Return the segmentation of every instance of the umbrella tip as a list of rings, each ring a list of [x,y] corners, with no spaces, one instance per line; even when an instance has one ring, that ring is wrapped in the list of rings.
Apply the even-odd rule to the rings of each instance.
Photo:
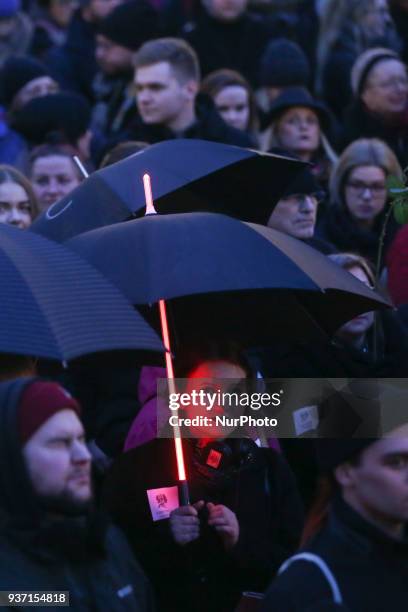
[[[151,179],[149,174],[145,173],[143,176],[143,181],[145,196],[146,206],[146,210],[145,215],[158,214],[154,206],[152,192],[151,183]]]

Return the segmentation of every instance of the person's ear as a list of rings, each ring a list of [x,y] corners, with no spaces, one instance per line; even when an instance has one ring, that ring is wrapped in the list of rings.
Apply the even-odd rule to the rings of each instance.
[[[199,87],[199,85],[197,81],[193,80],[190,80],[185,83],[184,88],[186,99],[190,101],[193,101],[197,95]]]
[[[355,468],[352,464],[345,462],[347,463],[343,463],[336,468],[334,472],[335,478],[339,485],[345,488],[347,488],[353,485],[355,481]]]

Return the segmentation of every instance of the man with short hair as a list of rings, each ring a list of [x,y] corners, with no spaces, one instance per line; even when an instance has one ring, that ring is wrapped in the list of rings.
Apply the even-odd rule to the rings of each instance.
[[[35,378],[23,378],[0,384],[0,484],[1,488],[0,509],[0,582],[3,589],[11,591],[69,591],[70,606],[78,612],[93,610],[111,612],[152,610],[150,589],[146,579],[132,555],[122,534],[107,523],[106,519],[93,508],[93,497],[91,481],[91,457],[85,443],[83,427],[79,419],[80,405],[58,384]]]
[[[408,514],[408,429],[406,424],[398,427],[381,439],[322,439],[317,441],[320,470],[325,479],[321,494],[305,528],[306,548],[300,552],[309,555],[308,559],[292,559],[286,568],[271,585],[261,609],[265,612],[302,612],[340,599],[348,612],[382,612],[386,610],[405,612],[408,608],[408,540],[407,536]]]
[[[272,228],[302,240],[313,238],[316,221],[318,204],[323,195],[322,190],[313,175],[307,167],[301,173],[291,184],[283,196],[273,210],[268,221],[268,226]]]
[[[217,112],[214,106],[208,98],[198,94],[200,79],[200,70],[197,56],[192,48],[183,40],[174,38],[162,38],[145,43],[136,54],[134,82],[136,90],[136,99],[140,118],[129,131],[128,139],[142,140],[151,143],[173,138],[195,138],[243,146],[253,146],[252,142],[247,134],[227,125]]]

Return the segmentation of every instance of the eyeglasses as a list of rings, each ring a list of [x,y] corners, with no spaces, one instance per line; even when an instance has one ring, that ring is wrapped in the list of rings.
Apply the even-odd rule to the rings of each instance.
[[[386,192],[386,188],[385,184],[381,183],[373,183],[369,184],[361,181],[353,180],[346,182],[346,186],[354,191],[359,196],[363,195],[366,190],[369,190],[374,197],[379,197],[383,196]]]
[[[404,76],[391,78],[385,81],[375,83],[371,83],[371,87],[377,87],[384,90],[390,90],[399,87],[408,89],[408,78]]]

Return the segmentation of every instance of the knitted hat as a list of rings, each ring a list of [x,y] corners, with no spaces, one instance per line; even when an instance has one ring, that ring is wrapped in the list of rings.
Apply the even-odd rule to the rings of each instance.
[[[40,380],[37,380],[26,386],[22,394],[18,406],[17,419],[18,435],[23,446],[41,426],[56,413],[64,409],[72,409],[79,417],[80,411],[80,407],[77,401],[62,387],[57,383]]]
[[[132,0],[118,6],[98,24],[98,32],[110,40],[119,45],[128,49],[136,51],[142,44],[148,40],[158,36],[158,14],[151,4],[145,0]]]
[[[18,132],[32,144],[42,144],[50,141],[52,135],[54,142],[65,143],[75,145],[77,141],[88,129],[91,116],[91,109],[87,100],[78,94],[70,93],[57,93],[36,98],[27,103],[24,107],[15,114],[13,126]]]
[[[11,17],[19,11],[21,7],[21,3],[20,0],[0,0],[0,19],[7,18]]]
[[[51,76],[46,66],[40,62],[30,57],[10,57],[4,64],[0,74],[0,88],[2,100],[6,106],[9,106],[18,92],[29,82],[37,78],[45,76]]]
[[[260,85],[266,87],[274,87],[307,86],[310,78],[310,67],[308,59],[299,45],[285,38],[279,38],[270,42],[267,46],[261,58],[260,65]]]
[[[362,92],[369,74],[374,66],[381,61],[386,60],[401,60],[397,53],[387,48],[371,48],[359,55],[353,66],[351,73],[351,87],[354,95],[358,97]]]

